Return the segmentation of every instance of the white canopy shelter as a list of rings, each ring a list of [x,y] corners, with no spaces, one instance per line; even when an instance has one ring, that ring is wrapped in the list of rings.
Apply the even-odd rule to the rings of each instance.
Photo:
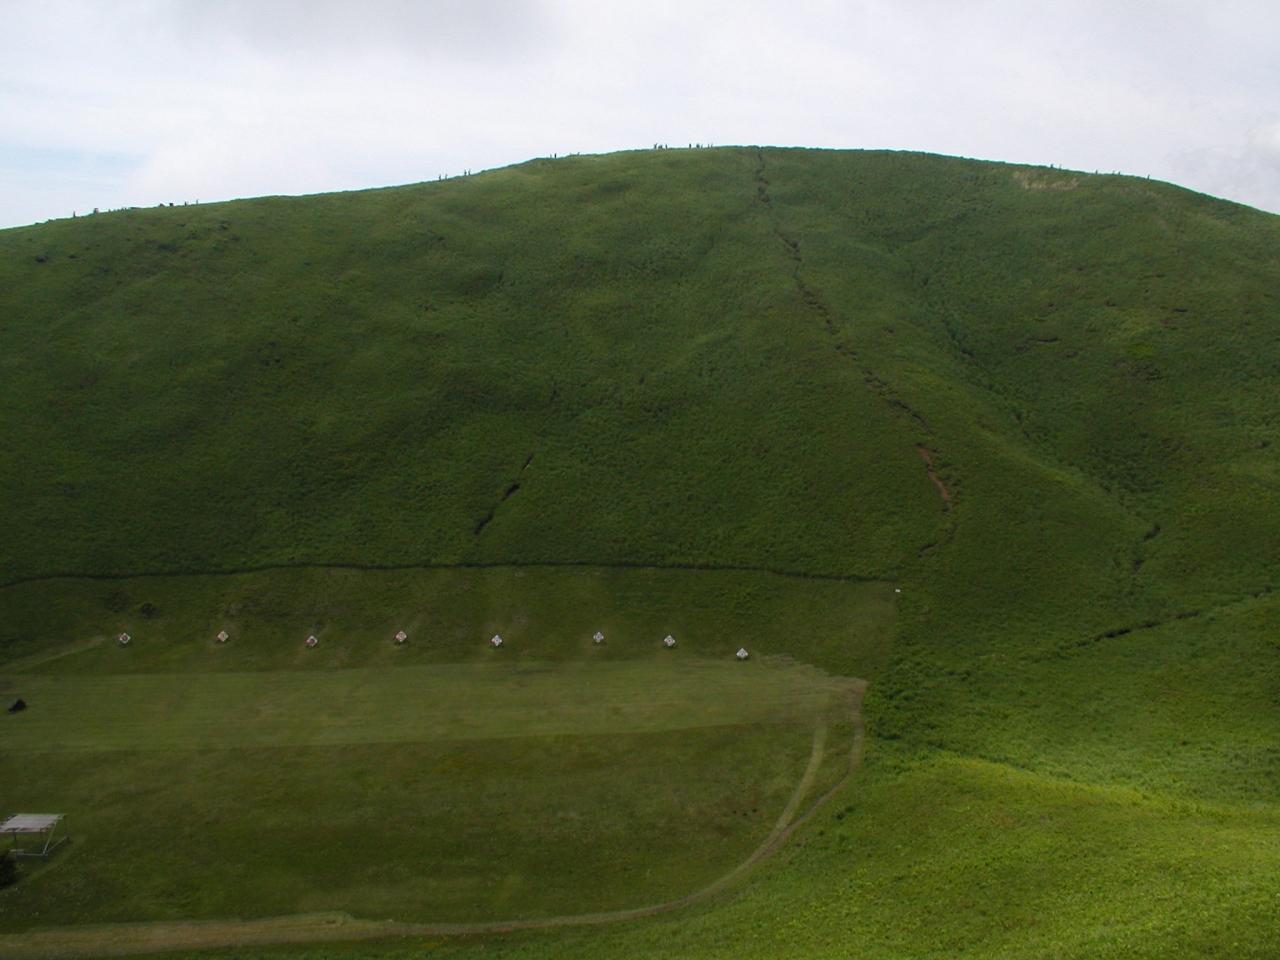
[[[15,856],[45,856],[66,838],[62,837],[54,842],[53,835],[57,826],[64,818],[64,814],[16,814],[7,818],[0,826],[0,833],[8,833],[13,841],[12,851]],[[44,835],[43,847],[38,851],[29,851],[16,847],[18,834]]]
[[[315,647],[318,643],[318,639],[313,635],[309,635],[306,639],[305,643],[307,647]]]
[[[676,645],[676,641],[672,635],[669,635],[664,638],[663,642],[664,646],[668,648],[672,648]]]
[[[597,631],[593,636],[593,640],[597,645],[603,642],[605,638],[602,632]]]
[[[408,636],[406,632],[401,630],[395,634],[394,639],[397,644],[403,644],[407,640]]]
[[[217,641],[220,643],[225,643],[229,638],[228,634],[225,630],[221,630],[216,636]]]
[[[737,651],[736,656],[738,660],[746,660],[749,656],[748,652],[745,648],[741,648]]]
[[[490,640],[490,644],[495,648],[501,647],[504,642],[500,635],[495,634]]]
[[[129,644],[131,640],[129,633],[120,633],[117,638],[118,645],[124,646]]]

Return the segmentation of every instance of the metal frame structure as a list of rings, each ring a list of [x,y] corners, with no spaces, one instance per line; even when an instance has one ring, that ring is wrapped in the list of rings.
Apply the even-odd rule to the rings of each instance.
[[[8,833],[12,840],[11,854],[16,857],[44,857],[68,838],[64,836],[54,840],[54,834],[58,825],[64,818],[64,814],[16,814],[7,818],[0,826],[0,834]],[[44,835],[44,846],[37,852],[30,852],[17,846],[17,838],[19,834]]]

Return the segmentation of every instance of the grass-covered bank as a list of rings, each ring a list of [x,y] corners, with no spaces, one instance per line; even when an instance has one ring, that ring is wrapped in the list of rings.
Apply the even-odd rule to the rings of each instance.
[[[315,957],[422,951],[456,955],[1005,957],[1266,956],[1280,937],[1275,905],[1280,713],[1275,571],[1280,560],[1277,375],[1280,371],[1280,220],[1156,182],[908,154],[733,148],[542,160],[470,179],[358,194],[119,214],[0,233],[0,424],[17,455],[0,460],[4,583],[60,575],[195,574],[170,580],[32,580],[0,591],[0,658],[50,682],[82,683],[117,671],[161,683],[165,674],[311,672],[481,661],[488,632],[512,629],[511,662],[568,671],[611,603],[622,615],[603,656],[612,667],[643,667],[651,639],[675,631],[688,652],[727,659],[738,641],[843,676],[870,676],[865,772],[741,888],[679,914],[606,929],[280,950]],[[293,565],[431,566],[458,563],[583,563],[742,567],[853,579],[819,580],[671,569],[633,594],[611,572],[557,582],[539,571],[330,574]],[[521,647],[514,597],[540,650]],[[138,638],[127,651],[98,641],[126,628]],[[231,617],[233,644],[219,651],[210,636]],[[410,616],[408,649],[388,642]],[[47,872],[71,876],[72,857]]]
[[[95,579],[61,579],[0,588],[6,642],[0,671],[91,674],[276,669],[312,670],[344,667],[504,661],[609,661],[653,656],[669,633],[677,638],[680,651],[727,659],[744,644],[755,655],[788,654],[843,676],[870,678],[886,663],[900,594],[888,583],[822,579],[733,570],[522,566],[481,568],[428,568],[390,571],[313,568],[269,570],[246,574]],[[486,642],[497,632],[508,642],[501,651],[492,651]],[[127,649],[114,643],[121,631],[133,638]],[[320,641],[313,650],[303,644],[311,634]],[[393,643],[400,630],[408,635],[405,645]],[[216,641],[219,632],[229,633],[225,645]]]

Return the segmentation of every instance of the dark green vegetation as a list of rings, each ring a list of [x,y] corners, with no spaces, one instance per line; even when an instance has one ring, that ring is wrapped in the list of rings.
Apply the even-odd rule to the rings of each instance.
[[[62,575],[200,574],[301,564],[371,566],[519,563],[738,567],[901,583],[892,647],[861,648],[865,629],[769,629],[770,650],[838,676],[868,675],[869,750],[863,770],[779,855],[732,892],[681,913],[609,927],[437,942],[434,955],[773,957],[1273,957],[1280,934],[1280,601],[1272,592],[1280,550],[1280,219],[1150,181],[900,154],[731,149],[545,160],[462,180],[368,193],[117,214],[0,233],[0,418],[10,455],[0,460],[5,583]],[[87,682],[120,662],[110,646],[37,661],[152,614],[175,619],[156,641],[207,635],[205,621],[149,584],[37,580],[0,593],[0,645],[25,671]],[[713,818],[730,749],[749,751],[764,784],[794,776],[806,750],[801,727],[765,723],[758,737],[657,748],[652,757],[711,772],[689,803]],[[814,625],[824,613],[804,578],[757,586],[768,622]],[[5,911],[75,879],[90,842],[0,895]],[[417,939],[383,944],[239,949],[237,956],[400,956],[423,950]],[[204,647],[155,656],[149,676],[220,669]],[[554,868],[538,880],[546,912],[580,880]],[[747,628],[732,585],[700,616]],[[366,655],[326,665],[381,669],[394,652],[369,640]],[[680,823],[656,792],[640,835]],[[391,624],[374,606],[346,621],[372,639]],[[567,684],[586,655],[566,642],[551,658]],[[544,614],[549,626],[579,613],[574,586]],[[739,854],[769,827],[764,812],[733,841]],[[267,594],[291,597],[290,573],[266,571]],[[304,662],[292,633],[282,664],[252,664],[263,672]],[[195,585],[196,608],[220,610],[212,587]],[[195,915],[175,885],[171,917]],[[560,777],[544,763],[538,790],[553,791]],[[733,646],[718,632],[708,656]]]

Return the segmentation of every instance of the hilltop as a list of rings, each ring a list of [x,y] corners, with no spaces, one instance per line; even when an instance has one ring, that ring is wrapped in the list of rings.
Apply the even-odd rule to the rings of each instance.
[[[383,599],[449,595],[428,612],[450,631],[440,662],[468,662],[472,634],[519,616],[551,633],[585,609],[662,632],[653,596],[704,639],[690,652],[724,659],[742,635],[815,671],[812,690],[867,679],[864,767],[740,888],[689,910],[617,926],[447,941],[440,955],[641,956],[675,948],[683,956],[1043,957],[1270,956],[1276,942],[1280,816],[1280,605],[1273,593],[1280,554],[1280,218],[1155,181],[906,153],[720,147],[541,160],[456,180],[345,194],[117,212],[0,232],[0,423],[10,451],[0,462],[0,681],[216,671],[315,671],[291,646],[223,667],[187,638],[235,608],[249,631],[336,624],[365,646],[323,662],[326,669],[385,667]],[[724,837],[723,869],[765,836],[802,766],[820,697],[792,710],[733,718],[753,734],[681,747],[687,770],[739,749],[762,799],[735,827],[714,820],[725,799],[707,782],[644,812],[653,838],[684,809],[702,811],[661,883],[709,883],[696,845]],[[76,868],[69,857],[0,894],[0,924],[21,933],[25,915]],[[220,915],[201,893],[165,890],[161,920]],[[155,635],[128,668],[102,640],[126,628]],[[395,920],[430,919],[432,902],[405,906],[381,888],[366,900]],[[653,770],[672,747],[638,726],[627,741]],[[639,689],[655,683],[639,646],[618,653]],[[437,902],[484,920],[485,902],[450,887]],[[626,816],[602,826],[601,849],[625,851]],[[546,586],[503,608],[524,570]],[[560,639],[545,658],[575,664],[588,653]],[[290,901],[299,912],[335,908],[309,890]],[[382,957],[410,946],[368,944],[349,952]],[[653,892],[633,877],[609,880],[639,898]],[[104,899],[94,919],[133,918]],[[530,856],[526,883],[553,885]],[[559,776],[542,771],[536,790],[551,796]],[[493,746],[492,769],[518,761]],[[12,783],[29,757],[0,767]]]

